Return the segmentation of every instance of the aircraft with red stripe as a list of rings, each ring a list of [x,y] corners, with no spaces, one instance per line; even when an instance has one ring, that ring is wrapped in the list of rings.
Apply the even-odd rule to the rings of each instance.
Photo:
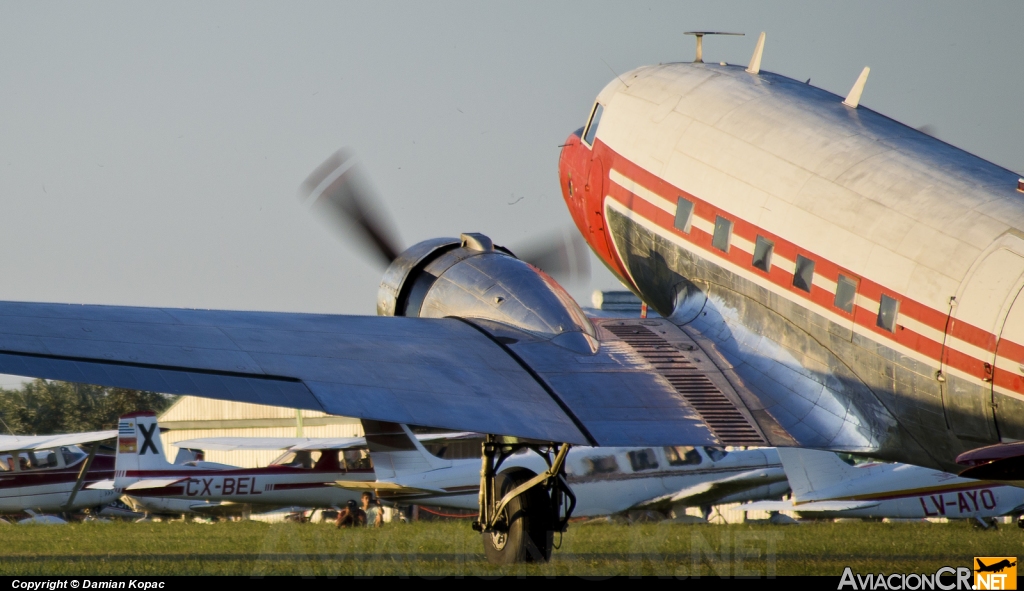
[[[362,438],[348,438],[329,441],[315,440],[313,446],[284,445],[288,452],[264,468],[245,468],[204,461],[193,461],[174,465],[166,459],[155,413],[144,411],[122,416],[119,423],[115,471],[112,479],[92,486],[112,489],[129,497],[133,507],[151,513],[216,515],[268,510],[279,507],[296,506],[315,508],[342,507],[349,500],[358,500],[358,494],[331,486],[338,480],[373,480],[374,472]]]
[[[0,372],[315,410],[332,414],[490,434],[483,447],[479,528],[492,561],[546,560],[552,548],[550,532],[567,528],[570,491],[564,477],[567,446],[794,446],[850,452],[953,471],[958,453],[1024,438],[1024,178],[860,105],[869,71],[865,68],[846,97],[762,69],[763,33],[748,65],[695,62],[648,65],[616,77],[599,93],[583,128],[570,135],[560,155],[558,183],[578,231],[607,266],[662,318],[589,318],[547,272],[576,257],[572,248],[532,254],[527,261],[478,232],[430,239],[404,249],[390,233],[351,154],[339,151],[301,184],[301,195],[328,220],[341,220],[344,236],[362,236],[387,265],[377,295],[377,317],[288,313],[0,302]],[[547,455],[551,463],[541,474],[503,477],[502,461],[525,446]]]
[[[675,63],[640,68],[613,80],[599,93],[586,126],[569,137],[560,159],[560,184],[576,225],[606,265],[649,304],[692,337],[715,362],[767,432],[786,432],[801,446],[869,453],[879,457],[953,470],[957,454],[986,443],[1024,439],[1024,249],[1024,181],[1017,175],[859,105],[867,68],[847,98],[760,69],[763,35],[749,66]]]
[[[805,517],[839,518],[843,517],[913,519],[939,518],[954,519],[973,519],[986,528],[995,523],[993,518],[1008,515],[1018,516],[1018,526],[1024,527],[1024,522],[1019,519],[1024,509],[1024,488],[966,478],[935,470],[904,464],[873,463],[851,466],[831,452],[784,447],[778,452],[792,491],[792,499],[785,501],[760,501],[740,506],[740,510],[794,511]]]
[[[116,431],[105,431],[39,436],[0,436],[0,514],[16,514],[30,511],[43,513],[68,512],[85,508],[102,506],[116,499],[118,495],[110,491],[88,489],[88,485],[113,477],[115,457],[108,453],[100,453],[100,442],[116,438]]]

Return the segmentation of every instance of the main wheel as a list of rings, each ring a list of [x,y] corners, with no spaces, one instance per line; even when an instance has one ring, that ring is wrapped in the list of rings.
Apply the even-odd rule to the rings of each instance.
[[[534,487],[510,501],[503,510],[502,531],[496,532],[486,532],[482,534],[484,548],[488,561],[494,564],[513,564],[523,562],[546,562],[550,557],[553,544],[553,534],[551,520],[550,500],[546,492],[540,487]],[[500,499],[507,493],[536,475],[532,472],[522,468],[513,468],[498,474],[495,479],[495,498]]]

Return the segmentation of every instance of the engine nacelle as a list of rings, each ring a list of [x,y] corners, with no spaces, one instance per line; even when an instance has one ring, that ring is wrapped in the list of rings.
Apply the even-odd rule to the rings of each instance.
[[[461,234],[461,239],[447,238],[431,239],[412,246],[396,258],[386,271],[378,292],[377,315],[441,318],[448,317],[489,320],[519,329],[580,353],[595,353],[598,346],[595,329],[578,305],[561,286],[545,273],[516,257],[506,248],[494,245],[486,235]]]

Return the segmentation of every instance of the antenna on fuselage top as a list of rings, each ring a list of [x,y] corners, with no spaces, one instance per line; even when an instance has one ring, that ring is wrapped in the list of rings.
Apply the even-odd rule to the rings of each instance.
[[[692,31],[690,32],[685,32],[684,35],[692,35],[696,37],[696,51],[694,63],[703,63],[702,54],[703,56],[702,45],[702,40],[704,35],[718,35],[741,36],[746,35],[743,33],[721,32],[701,31]]]

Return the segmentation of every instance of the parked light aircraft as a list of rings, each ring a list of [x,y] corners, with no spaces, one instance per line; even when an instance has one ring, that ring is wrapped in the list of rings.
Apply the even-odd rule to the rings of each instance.
[[[990,518],[1011,514],[1018,515],[1024,512],[1024,489],[1014,486],[965,478],[944,472],[906,464],[875,463],[851,466],[831,452],[793,448],[779,448],[779,454],[792,490],[792,501],[762,501],[739,507],[744,510],[795,511],[804,516],[823,517],[902,518],[923,518],[975,519],[987,526]]]
[[[358,494],[328,485],[346,479],[372,479],[373,471],[361,437],[314,441],[312,445],[288,445],[289,451],[265,468],[245,468],[204,461],[193,461],[174,465],[166,460],[155,413],[144,411],[122,416],[119,423],[115,471],[114,478],[91,486],[113,489],[130,497],[133,507],[154,513],[221,515],[290,506],[317,507],[338,507],[358,498]],[[266,446],[266,440],[257,443]]]
[[[88,485],[113,476],[114,456],[98,452],[100,442],[116,438],[116,431],[106,431],[40,436],[0,436],[0,513],[41,512],[63,512],[103,505],[116,499],[117,495],[110,491],[87,489]]]
[[[668,62],[618,75],[599,93],[581,129],[569,135],[560,157],[558,182],[573,219],[588,244],[614,273],[664,318],[590,320],[552,278],[481,234],[429,239],[402,251],[369,206],[370,192],[345,153],[329,158],[301,186],[316,209],[354,222],[390,264],[379,288],[376,317],[93,306],[0,302],[0,372],[302,408],[349,416],[495,434],[483,448],[480,530],[489,559],[500,562],[548,558],[552,531],[566,529],[565,445],[604,446],[797,446],[845,451],[937,468],[956,469],[955,456],[977,446],[1024,439],[1024,297],[1024,180],[1009,171],[859,105],[869,71],[865,69],[846,97],[761,69],[763,33],[748,65]],[[521,445],[548,452],[551,468],[538,475],[501,473],[501,461]]]
[[[773,447],[730,452],[712,447],[669,446],[654,448],[609,448],[573,447],[566,456],[566,480],[577,500],[573,516],[612,515],[632,509],[656,509],[664,511],[694,506],[704,509],[706,518],[712,505],[760,499],[779,498],[789,490],[784,472]],[[477,508],[480,489],[480,459],[450,459],[430,453],[419,438],[405,425],[364,420],[363,425],[376,476],[372,481],[338,480],[337,486],[353,490],[374,490],[380,498],[397,503],[469,509]],[[535,475],[547,469],[542,457],[523,448],[503,463],[507,469],[526,469]],[[463,434],[463,438],[481,438],[475,434]]]

